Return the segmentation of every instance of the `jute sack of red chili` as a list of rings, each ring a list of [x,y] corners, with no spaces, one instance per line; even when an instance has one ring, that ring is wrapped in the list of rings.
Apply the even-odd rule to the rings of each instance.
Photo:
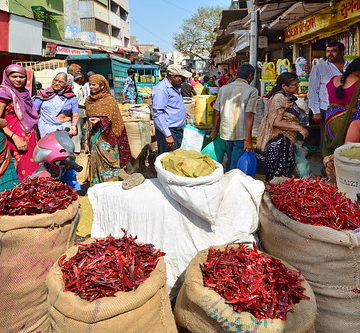
[[[65,186],[64,190],[71,199],[64,207],[50,214],[46,213],[31,215],[14,216],[4,215],[0,216],[0,332],[40,332],[45,333],[50,331],[50,319],[48,313],[46,280],[46,274],[61,254],[68,249],[75,223],[78,219],[79,204],[71,188],[52,179],[43,179],[40,188],[44,188],[44,184],[53,186],[46,187],[49,192],[56,188]],[[27,197],[26,187],[21,185],[13,190],[13,195],[19,195],[19,188],[24,191],[22,198]],[[62,200],[64,193],[48,193],[55,200]],[[31,191],[32,196],[42,197],[44,193]],[[11,193],[3,192],[0,197],[4,198],[5,193],[10,197]],[[7,206],[11,207],[11,200],[7,200]],[[33,179],[34,184],[39,180]],[[16,205],[12,205],[15,210]]]
[[[316,333],[327,333],[360,332],[360,324],[358,310],[360,306],[360,281],[359,277],[360,265],[360,235],[355,228],[358,222],[358,204],[350,202],[340,194],[336,193],[336,189],[319,180],[278,178],[273,180],[269,191],[265,192],[260,209],[260,221],[261,225],[259,233],[262,246],[266,252],[288,262],[301,271],[311,286],[315,294],[318,308],[318,315],[316,321]],[[277,209],[275,205],[287,213],[286,214]]]
[[[187,329],[193,333],[215,333],[258,332],[262,333],[285,332],[309,332],[313,328],[316,312],[315,297],[308,283],[289,265],[273,257],[260,253],[256,249],[252,250],[241,244],[235,244],[227,247],[215,247],[199,252],[195,258],[191,261],[186,271],[185,280],[178,296],[174,312],[177,324]]]
[[[173,333],[177,332],[166,285],[166,267],[161,252],[155,250],[151,244],[143,244],[136,242],[134,237],[125,235],[122,239],[116,239],[109,237],[102,239],[90,239],[88,245],[77,245],[68,250],[51,269],[48,275],[47,282],[49,293],[48,301],[50,305],[51,326],[53,333],[74,332],[112,333],[119,332],[166,332]]]

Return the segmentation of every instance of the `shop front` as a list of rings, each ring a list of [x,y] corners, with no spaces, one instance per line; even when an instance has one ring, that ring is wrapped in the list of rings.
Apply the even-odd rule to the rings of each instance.
[[[315,14],[307,17],[291,25],[285,29],[285,42],[294,44],[294,52],[293,56],[294,60],[299,56],[303,56],[311,63],[317,58],[325,56],[326,43],[330,39],[337,40],[341,42],[345,45],[347,58],[353,58],[360,54],[360,0],[341,0],[332,6],[322,10]]]

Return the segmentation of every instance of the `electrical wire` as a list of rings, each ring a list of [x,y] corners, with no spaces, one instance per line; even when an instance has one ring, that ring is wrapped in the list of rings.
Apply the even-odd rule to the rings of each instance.
[[[173,48],[172,42],[171,44],[168,40],[167,40],[161,37],[149,29],[145,26],[141,24],[136,20],[135,20],[133,16],[130,15],[131,20],[137,25],[150,34],[156,38],[160,41],[165,42],[165,43]]]

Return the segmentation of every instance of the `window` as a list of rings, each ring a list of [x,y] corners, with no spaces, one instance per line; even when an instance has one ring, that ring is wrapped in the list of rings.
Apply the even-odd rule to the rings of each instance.
[[[109,29],[108,24],[101,21],[97,19],[95,19],[95,30],[102,33],[109,35]]]
[[[127,47],[129,46],[130,39],[126,37],[124,37],[124,46]]]
[[[128,15],[128,13],[125,9],[120,6],[120,16],[122,20],[127,21]]]
[[[110,6],[111,6],[110,8],[112,12],[119,16],[120,14],[120,6],[116,3],[113,1],[111,1]]]
[[[120,29],[113,26],[111,27],[112,33],[112,37],[119,38],[117,39],[121,39],[121,33]]]

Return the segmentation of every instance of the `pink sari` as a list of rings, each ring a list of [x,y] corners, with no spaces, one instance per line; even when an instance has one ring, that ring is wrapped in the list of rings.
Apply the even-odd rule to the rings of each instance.
[[[37,143],[37,133],[33,127],[27,134],[23,129],[14,108],[13,102],[9,102],[6,107],[4,114],[4,119],[8,122],[7,127],[13,132],[27,142],[27,151],[23,152],[18,151],[12,139],[8,138],[8,144],[11,154],[14,158],[16,164],[16,168],[19,180],[21,182],[28,176],[32,174],[37,169],[38,165],[33,159],[33,153]]]

